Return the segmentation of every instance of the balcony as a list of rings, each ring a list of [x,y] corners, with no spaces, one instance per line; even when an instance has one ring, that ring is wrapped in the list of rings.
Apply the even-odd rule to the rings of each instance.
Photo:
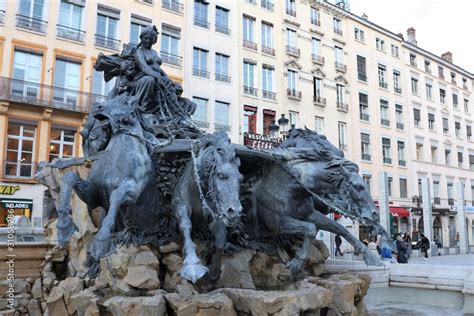
[[[215,73],[215,80],[218,81],[229,83],[231,82],[231,77],[225,74],[219,73]]]
[[[287,54],[295,57],[300,57],[300,49],[298,48],[287,45],[286,48],[286,50]]]
[[[230,30],[227,26],[223,25],[220,25],[216,24],[215,27],[215,31],[223,34],[230,35],[231,31]]]
[[[258,90],[257,88],[248,86],[244,86],[244,94],[246,94],[256,96],[258,95]]]
[[[348,110],[348,104],[346,103],[341,102],[337,102],[337,110],[342,112],[346,112],[347,114]]]
[[[434,197],[434,203],[432,204],[440,205],[441,203],[441,198],[439,197]]]
[[[262,44],[262,53],[264,53],[270,55],[275,56],[275,49],[270,47],[264,46]]]
[[[402,130],[404,130],[404,124],[402,123],[396,123],[396,128]]]
[[[387,119],[381,119],[381,125],[384,126],[390,126],[390,121]]]
[[[452,205],[450,206],[454,205],[454,199],[452,198],[448,198],[448,205]]]
[[[209,72],[205,69],[193,68],[193,75],[199,77],[205,78],[209,78]]]
[[[194,19],[194,25],[205,28],[209,29],[210,25],[210,23],[206,20],[201,19],[195,16]]]
[[[295,8],[287,7],[286,10],[286,14],[291,16],[296,17],[296,12]]]
[[[79,42],[84,43],[85,35],[85,31],[77,29],[71,28],[70,27],[58,24],[57,27],[57,35],[58,37],[67,39]]]
[[[316,105],[323,107],[325,107],[327,103],[326,100],[327,99],[317,95],[314,95],[313,98],[313,104]]]
[[[370,116],[369,115],[369,114],[364,113],[360,113],[360,120],[367,121],[369,121]]]
[[[180,56],[172,54],[165,52],[161,51],[163,52],[160,52],[160,55],[164,63],[166,63],[177,66],[182,66],[182,59],[184,59]]]
[[[2,164],[3,168],[3,174],[5,178],[28,179],[34,179],[34,176],[37,170],[37,162],[30,162],[18,160],[19,161],[13,160],[4,160]]]
[[[347,66],[344,64],[337,62],[335,62],[335,65],[336,71],[344,72],[344,74],[347,70]]]
[[[0,25],[4,25],[5,21],[5,10],[0,10]]]
[[[172,11],[176,13],[183,13],[183,4],[179,3],[181,2],[175,1],[163,0],[162,3],[162,8]],[[151,1],[153,0],[149,0]]]
[[[72,90],[57,87],[49,86],[18,80],[2,77],[0,77],[0,100],[4,100],[29,105],[34,105],[44,107],[49,107],[84,113],[88,113],[95,102],[101,102],[105,100],[105,96],[98,95]]]
[[[262,89],[262,94],[263,98],[274,100],[276,100],[276,93],[271,91],[263,90]]]
[[[394,87],[394,92],[400,94],[402,93],[402,89],[399,87]]]
[[[384,82],[379,81],[379,87],[386,89],[388,88],[388,84]]]
[[[253,50],[257,50],[257,43],[249,41],[244,39],[243,42],[243,47],[245,47]]]
[[[392,163],[392,159],[390,158],[385,158],[384,156],[383,161],[383,163],[387,164],[391,164]]]
[[[294,89],[287,89],[287,94],[288,98],[296,100],[301,100],[301,91],[298,91]]]
[[[277,146],[281,143],[282,139],[278,139],[272,138],[268,135],[257,134],[251,133],[244,133],[244,145],[247,146],[251,147],[255,149],[269,149],[273,148]]]
[[[358,76],[358,80],[365,82],[367,82],[367,75],[363,74],[360,74],[359,72]]]
[[[406,167],[406,161],[404,160],[399,160],[398,163],[399,167],[400,166]]]
[[[338,28],[334,28],[333,31],[334,29],[334,33],[342,36],[342,29]]]
[[[320,54],[312,54],[312,59],[313,63],[321,65],[324,65],[325,63],[325,59],[324,57],[319,55]]]
[[[95,34],[95,45],[101,47],[109,49],[118,51],[119,50],[121,41],[114,38],[106,37],[101,35]]]
[[[270,11],[274,11],[274,3],[271,1],[266,0],[262,0],[261,3],[261,7],[266,9]]]
[[[45,21],[31,17],[17,14],[16,17],[16,25],[17,27],[37,32],[45,34],[46,33],[47,21]]]
[[[367,154],[362,154],[361,157],[362,160],[367,161],[371,161],[371,155]]]

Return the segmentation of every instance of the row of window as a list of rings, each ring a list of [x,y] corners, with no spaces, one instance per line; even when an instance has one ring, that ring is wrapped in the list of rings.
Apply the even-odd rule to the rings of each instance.
[[[369,106],[368,99],[368,95],[359,91],[359,102],[360,116],[360,120],[368,122],[370,121]],[[382,126],[389,127],[391,126],[389,106],[388,100],[384,99],[380,99],[380,123]],[[404,130],[403,107],[399,104],[395,104],[395,116],[396,120],[395,123],[395,127],[400,130]]]
[[[427,116],[428,129],[432,131],[436,131],[436,124],[435,113],[429,113],[428,111]],[[418,127],[422,127],[421,120],[421,113],[420,109],[414,108],[414,125]],[[442,126],[443,134],[448,134],[450,129],[449,118],[443,116],[442,121]],[[461,122],[455,120],[455,136],[460,139],[462,138]],[[466,124],[466,139],[471,142],[472,136],[472,124]]]
[[[365,43],[365,33],[362,29],[355,27],[354,30],[354,36],[356,40]],[[385,52],[386,49],[385,40],[381,38],[377,37],[375,39],[375,43],[376,49]],[[400,51],[399,46],[392,44],[391,45],[391,53],[392,57],[399,58],[400,56]]]
[[[408,194],[407,179],[403,177],[399,177],[399,198],[407,198]],[[372,174],[362,173],[362,177],[369,191],[371,190],[372,180]],[[387,180],[388,188],[388,195],[389,197],[393,197],[393,192],[394,184],[393,177],[389,176]]]
[[[432,195],[434,198],[433,202],[438,205],[441,204],[440,183],[440,177],[434,177],[432,181],[433,194]],[[454,205],[454,195],[453,193],[454,185],[453,183],[454,179],[450,178],[446,178],[446,194],[448,201],[448,205]],[[471,197],[472,205],[474,205],[474,180],[471,180]],[[418,188],[419,196],[422,197],[422,183],[421,179],[418,179]],[[465,191],[466,186],[467,185],[463,184],[463,190]],[[465,193],[465,200],[467,196]]]
[[[433,83],[426,83],[425,87],[426,97],[427,100],[434,101],[433,96]],[[411,80],[411,84],[412,94],[419,95],[418,78],[413,78],[412,76]],[[446,105],[447,93],[445,88],[439,88],[439,102]],[[453,108],[459,110],[459,99],[458,94],[453,92],[452,95],[452,100]],[[468,113],[469,111],[469,100],[466,96],[463,99],[463,107],[465,112]]]
[[[213,110],[214,115],[214,119],[215,129],[224,129],[230,132],[230,124],[229,120],[230,116],[230,103],[221,101],[215,100],[213,104],[213,108],[210,107],[209,99],[194,96],[193,101],[196,105],[196,110],[192,117],[195,122],[201,127],[205,128],[209,128],[210,117],[209,117]]]
[[[429,147],[430,153],[430,162],[437,164],[443,164],[447,166],[455,166],[459,168],[464,168],[474,170],[474,154],[468,153],[468,165],[465,164],[464,159],[464,153],[462,148],[457,148],[456,162],[452,157],[452,152],[451,147],[445,147],[444,154],[444,162],[440,158],[440,150],[438,150],[438,143],[431,142]],[[426,153],[424,147],[424,139],[416,139],[416,159],[420,161],[428,161],[425,157]]]
[[[32,178],[36,170],[37,160],[35,156],[36,150],[37,126],[37,122],[11,118],[8,123],[7,136],[7,147],[6,158],[2,172],[5,177],[11,177]],[[53,124],[50,131],[49,148],[49,162],[56,158],[61,158],[74,157],[76,150],[76,140],[77,128],[68,126]]]
[[[357,54],[357,68],[358,80],[365,82],[368,82],[366,58]],[[387,74],[387,69],[386,65],[378,64],[378,77],[379,87],[385,89],[389,89]],[[395,93],[402,94],[401,81],[401,76],[400,71],[394,69],[392,79],[393,77],[393,87]]]
[[[193,75],[199,77],[210,78],[210,66],[208,61],[209,59],[209,51],[198,47],[193,47]],[[231,81],[231,77],[229,75],[229,68],[230,56],[225,55],[221,53],[215,53],[214,60],[214,64],[215,80],[229,83]]]
[[[411,66],[417,68],[418,68],[417,62],[417,58],[416,54],[412,53],[410,53],[409,60]],[[431,61],[430,61],[426,59],[424,61],[424,71],[427,73],[432,74],[432,72]],[[444,80],[445,78],[444,73],[444,69],[442,66],[438,66],[438,76],[439,78]],[[457,79],[456,73],[451,71],[450,73],[451,81],[452,84],[457,85]],[[463,77],[462,80],[462,85],[463,89],[468,90],[468,79]]]
[[[397,152],[398,162],[392,162],[391,147],[391,139],[387,137],[382,137],[382,162],[385,164],[398,164],[399,166],[406,167],[405,145],[405,141],[397,141]],[[367,162],[372,161],[371,150],[371,145],[370,134],[362,132],[360,135],[361,139],[361,160]]]

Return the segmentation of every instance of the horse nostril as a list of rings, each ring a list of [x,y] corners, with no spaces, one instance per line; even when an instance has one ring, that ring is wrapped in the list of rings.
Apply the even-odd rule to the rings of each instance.
[[[229,208],[228,211],[229,216],[234,216],[236,213],[234,209],[233,208]]]

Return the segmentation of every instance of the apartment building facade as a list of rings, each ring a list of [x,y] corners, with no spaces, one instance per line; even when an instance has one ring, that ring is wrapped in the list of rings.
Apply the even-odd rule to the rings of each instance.
[[[111,1],[46,1],[42,0],[30,1],[20,0],[16,1],[0,1],[0,136],[0,163],[0,231],[5,224],[6,211],[13,208],[14,214],[30,219],[25,225],[40,231],[48,215],[44,205],[48,195],[44,187],[33,178],[39,161],[50,161],[57,157],[75,157],[82,156],[81,140],[79,132],[93,103],[104,99],[114,82],[105,82],[101,74],[92,68],[98,53],[110,54],[120,53],[123,43],[138,43],[140,30],[148,25],[155,24],[160,32],[155,49],[160,52],[164,69],[173,81],[183,82],[183,64],[184,46],[181,38],[185,24],[185,13],[183,5],[177,2],[164,0],[160,2],[146,1],[115,2]]]
[[[408,37],[403,46],[405,52],[404,61],[407,71],[406,81],[407,101],[411,108],[409,114],[411,160],[410,173],[411,184],[416,203],[426,198],[430,199],[432,207],[432,223],[433,239],[439,240],[444,247],[456,247],[461,233],[468,237],[469,244],[474,245],[474,218],[471,210],[474,199],[474,140],[472,136],[473,108],[472,94],[473,84],[473,74],[453,64],[453,55],[448,52],[440,57],[424,50],[417,45],[415,30],[411,28],[408,31]],[[419,202],[412,210],[413,231],[424,232],[423,209]],[[458,183],[463,183],[465,225],[459,225],[459,211],[456,206],[460,198],[457,188]],[[423,197],[422,178],[427,178],[430,188],[430,197]]]

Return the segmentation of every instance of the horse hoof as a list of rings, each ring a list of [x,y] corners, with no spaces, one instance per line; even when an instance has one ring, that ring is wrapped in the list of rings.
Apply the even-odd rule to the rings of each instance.
[[[208,268],[199,263],[197,264],[191,264],[183,265],[183,267],[180,272],[181,277],[182,277],[187,280],[192,282],[193,284],[195,283],[201,278],[209,271]]]
[[[304,264],[304,260],[298,258],[294,258],[288,262],[286,266],[290,270],[293,277],[294,278],[301,272]]]
[[[112,242],[109,240],[102,240],[94,239],[94,240],[91,244],[90,249],[90,253],[93,258],[97,261],[101,260],[99,259],[101,258],[109,256],[113,251]]]
[[[78,231],[78,227],[71,221],[66,224],[62,226],[57,225],[57,234],[58,242],[61,247],[64,247],[71,237],[75,232],[76,231]]]
[[[383,264],[379,257],[373,252],[369,250],[368,250],[363,253],[363,258],[365,263],[369,266],[382,266]]]

